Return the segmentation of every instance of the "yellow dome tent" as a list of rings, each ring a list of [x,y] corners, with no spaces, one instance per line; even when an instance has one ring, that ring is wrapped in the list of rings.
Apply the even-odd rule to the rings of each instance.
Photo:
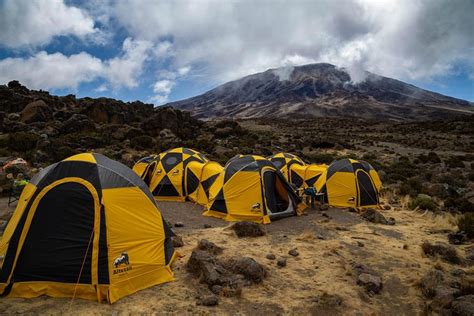
[[[143,181],[127,167],[100,154],[79,154],[52,165],[40,171],[24,189],[16,209],[6,228],[0,243],[0,255],[4,258],[0,263],[0,295],[29,298],[44,295],[55,297],[75,297],[112,303],[125,296],[154,285],[174,280],[170,266],[175,255],[171,240],[172,233],[163,218],[150,192]]]
[[[323,174],[319,178],[314,185],[318,192],[323,194],[321,197],[321,202],[327,203],[333,206],[344,207],[355,207],[359,208],[368,207],[374,207],[379,205],[379,192],[382,184],[376,171],[368,162],[351,159],[343,159],[333,162]]]
[[[280,171],[282,173],[286,180],[292,183],[291,178],[291,171],[292,167],[297,166],[304,166],[306,165],[302,159],[297,156],[293,154],[288,153],[280,152],[268,158]]]
[[[203,163],[196,161],[191,161],[187,166],[185,173],[185,178],[186,190],[188,198],[192,201],[205,206],[209,201],[209,192],[211,188],[215,183],[217,178],[224,170],[224,169],[218,162],[210,161]]]
[[[299,188],[314,187],[314,185],[319,178],[327,168],[327,165],[311,164],[302,166],[294,164],[291,168],[289,181],[294,185]]]
[[[214,216],[230,221],[251,221],[261,223],[268,223],[272,220],[284,217],[296,215],[304,210],[305,206],[291,188],[288,182],[276,168],[272,162],[265,158],[259,156],[249,155],[238,155],[231,159],[226,165],[223,173],[220,173],[215,182],[215,185],[211,187],[209,194],[209,201],[207,209],[204,213],[205,216]]]
[[[150,161],[150,166],[144,180],[150,181],[148,183],[150,190],[157,200],[176,201],[185,201],[187,194],[184,179],[184,174],[188,163],[195,161],[202,163],[209,161],[203,154],[191,149],[181,147],[177,148],[171,149],[159,154],[156,158]]]
[[[303,160],[297,156],[293,154],[280,152],[268,158],[281,172],[288,182],[296,186],[297,188],[312,187],[322,173],[327,169],[327,165],[309,164],[305,164]]]
[[[157,155],[150,155],[139,160],[133,167],[133,171],[144,180],[147,174],[150,167],[157,157]]]

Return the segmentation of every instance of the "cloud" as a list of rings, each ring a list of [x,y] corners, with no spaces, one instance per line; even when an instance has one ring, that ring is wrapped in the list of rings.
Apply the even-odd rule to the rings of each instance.
[[[159,75],[162,79],[155,82],[153,86],[153,92],[156,94],[148,101],[158,104],[162,104],[168,101],[169,96],[171,93],[173,88],[179,80],[188,75],[191,70],[191,66],[186,66],[179,68],[175,71],[161,71]]]
[[[82,38],[97,31],[94,27],[94,20],[84,11],[76,7],[66,5],[62,0],[49,0],[45,1],[37,0],[4,0],[0,2],[0,44],[9,47],[14,48],[43,45],[49,43],[53,37],[64,35],[73,35]]]
[[[116,20],[134,37],[156,42],[168,37],[173,44],[173,63],[178,67],[190,65],[201,70],[204,77],[218,83],[270,68],[312,62],[329,62],[346,68],[355,82],[363,80],[367,70],[387,76],[403,79],[428,79],[453,73],[456,64],[464,64],[471,77],[474,70],[474,38],[471,33],[474,28],[474,2],[466,0],[452,2],[446,1],[405,0],[395,1],[344,0],[336,1],[295,1],[289,5],[287,1],[272,1],[270,6],[267,1],[220,1],[216,0],[188,1],[148,1],[122,0],[109,10]]]
[[[123,41],[122,52],[119,56],[104,61],[89,54],[84,52],[68,56],[58,53],[49,54],[45,51],[41,51],[29,57],[23,58],[7,58],[0,61],[0,82],[7,82],[11,80],[18,80],[33,89],[44,89],[67,88],[76,89],[79,84],[92,81],[99,78],[105,79],[114,89],[118,89],[122,87],[131,88],[137,87],[139,79],[143,71],[144,64],[149,58],[152,53],[153,46],[150,42],[144,41],[135,41],[128,38]],[[106,85],[102,85],[98,91],[105,91]]]
[[[150,58],[151,51],[153,47],[152,43],[148,41],[138,40],[135,41],[128,37],[123,43],[122,49],[123,53],[122,55],[106,61],[106,71],[105,75],[111,83],[113,87],[117,88],[123,86],[130,88],[135,88],[138,84],[137,79],[142,72],[144,63]]]
[[[169,80],[162,80],[158,81],[154,84],[153,89],[154,92],[160,94],[167,94],[171,93],[171,90],[175,83],[173,81]]]

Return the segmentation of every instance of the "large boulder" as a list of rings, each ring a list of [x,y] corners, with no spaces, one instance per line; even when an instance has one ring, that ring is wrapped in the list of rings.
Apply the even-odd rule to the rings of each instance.
[[[53,112],[51,108],[42,100],[38,100],[28,104],[20,113],[20,121],[24,123],[42,122],[46,122],[52,118]]]

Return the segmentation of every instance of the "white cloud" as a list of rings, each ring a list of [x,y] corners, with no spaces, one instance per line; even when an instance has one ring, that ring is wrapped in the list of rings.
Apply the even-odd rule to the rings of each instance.
[[[348,69],[355,81],[363,79],[364,69],[384,75],[404,79],[427,79],[451,73],[455,63],[474,64],[474,38],[471,33],[474,28],[474,1],[427,1],[421,0],[379,1],[357,0],[321,1],[295,1],[290,3],[286,1],[221,1],[217,0],[185,1],[149,1],[123,0],[111,9],[111,14],[135,37],[157,42],[164,38],[173,38],[173,62],[177,68],[187,64],[202,70],[205,78],[218,83],[267,69],[310,62],[329,62]],[[471,76],[474,71],[471,65],[469,69]]]
[[[61,0],[5,0],[0,2],[0,45],[15,48],[26,46],[34,46],[47,44],[53,37],[63,35],[72,35],[80,37],[84,37],[95,32],[93,19],[84,11],[76,7],[68,6]]]
[[[169,80],[160,80],[155,83],[153,87],[153,91],[158,94],[164,94],[168,95],[173,87],[175,83],[173,81]]]
[[[38,89],[67,88],[76,88],[80,82],[89,82],[101,75],[104,71],[104,66],[100,59],[94,57],[86,53],[82,53],[70,56],[66,56],[60,53],[49,54],[44,51],[42,51],[29,58],[7,58],[0,61],[0,82],[7,82],[14,79],[26,84],[29,88]]]
[[[48,54],[47,52],[41,51],[30,57],[24,58],[7,58],[0,61],[0,82],[7,82],[11,80],[18,80],[33,89],[76,88],[81,83],[86,82],[90,82],[98,78],[102,78],[108,81],[115,90],[122,87],[132,88],[137,86],[139,78],[143,70],[144,64],[148,59],[151,53],[153,46],[150,42],[144,41],[135,41],[128,38],[123,42],[122,53],[120,56],[107,60],[103,61],[84,52],[77,54],[66,56],[61,53]],[[103,91],[102,87],[98,87]]]
[[[154,45],[148,41],[135,41],[128,37],[123,43],[123,47],[122,48],[123,52],[122,56],[116,57],[111,59],[106,62],[107,67],[106,76],[113,86],[116,87],[124,86],[132,89],[138,85],[137,79],[142,72],[145,61],[150,58],[150,52]]]

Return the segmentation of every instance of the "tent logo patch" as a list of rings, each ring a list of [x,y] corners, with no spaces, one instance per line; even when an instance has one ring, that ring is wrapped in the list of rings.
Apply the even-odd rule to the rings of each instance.
[[[113,264],[115,268],[113,272],[113,274],[116,274],[128,271],[132,269],[131,265],[130,267],[129,256],[127,252],[122,252],[120,256],[116,258],[113,262]]]

